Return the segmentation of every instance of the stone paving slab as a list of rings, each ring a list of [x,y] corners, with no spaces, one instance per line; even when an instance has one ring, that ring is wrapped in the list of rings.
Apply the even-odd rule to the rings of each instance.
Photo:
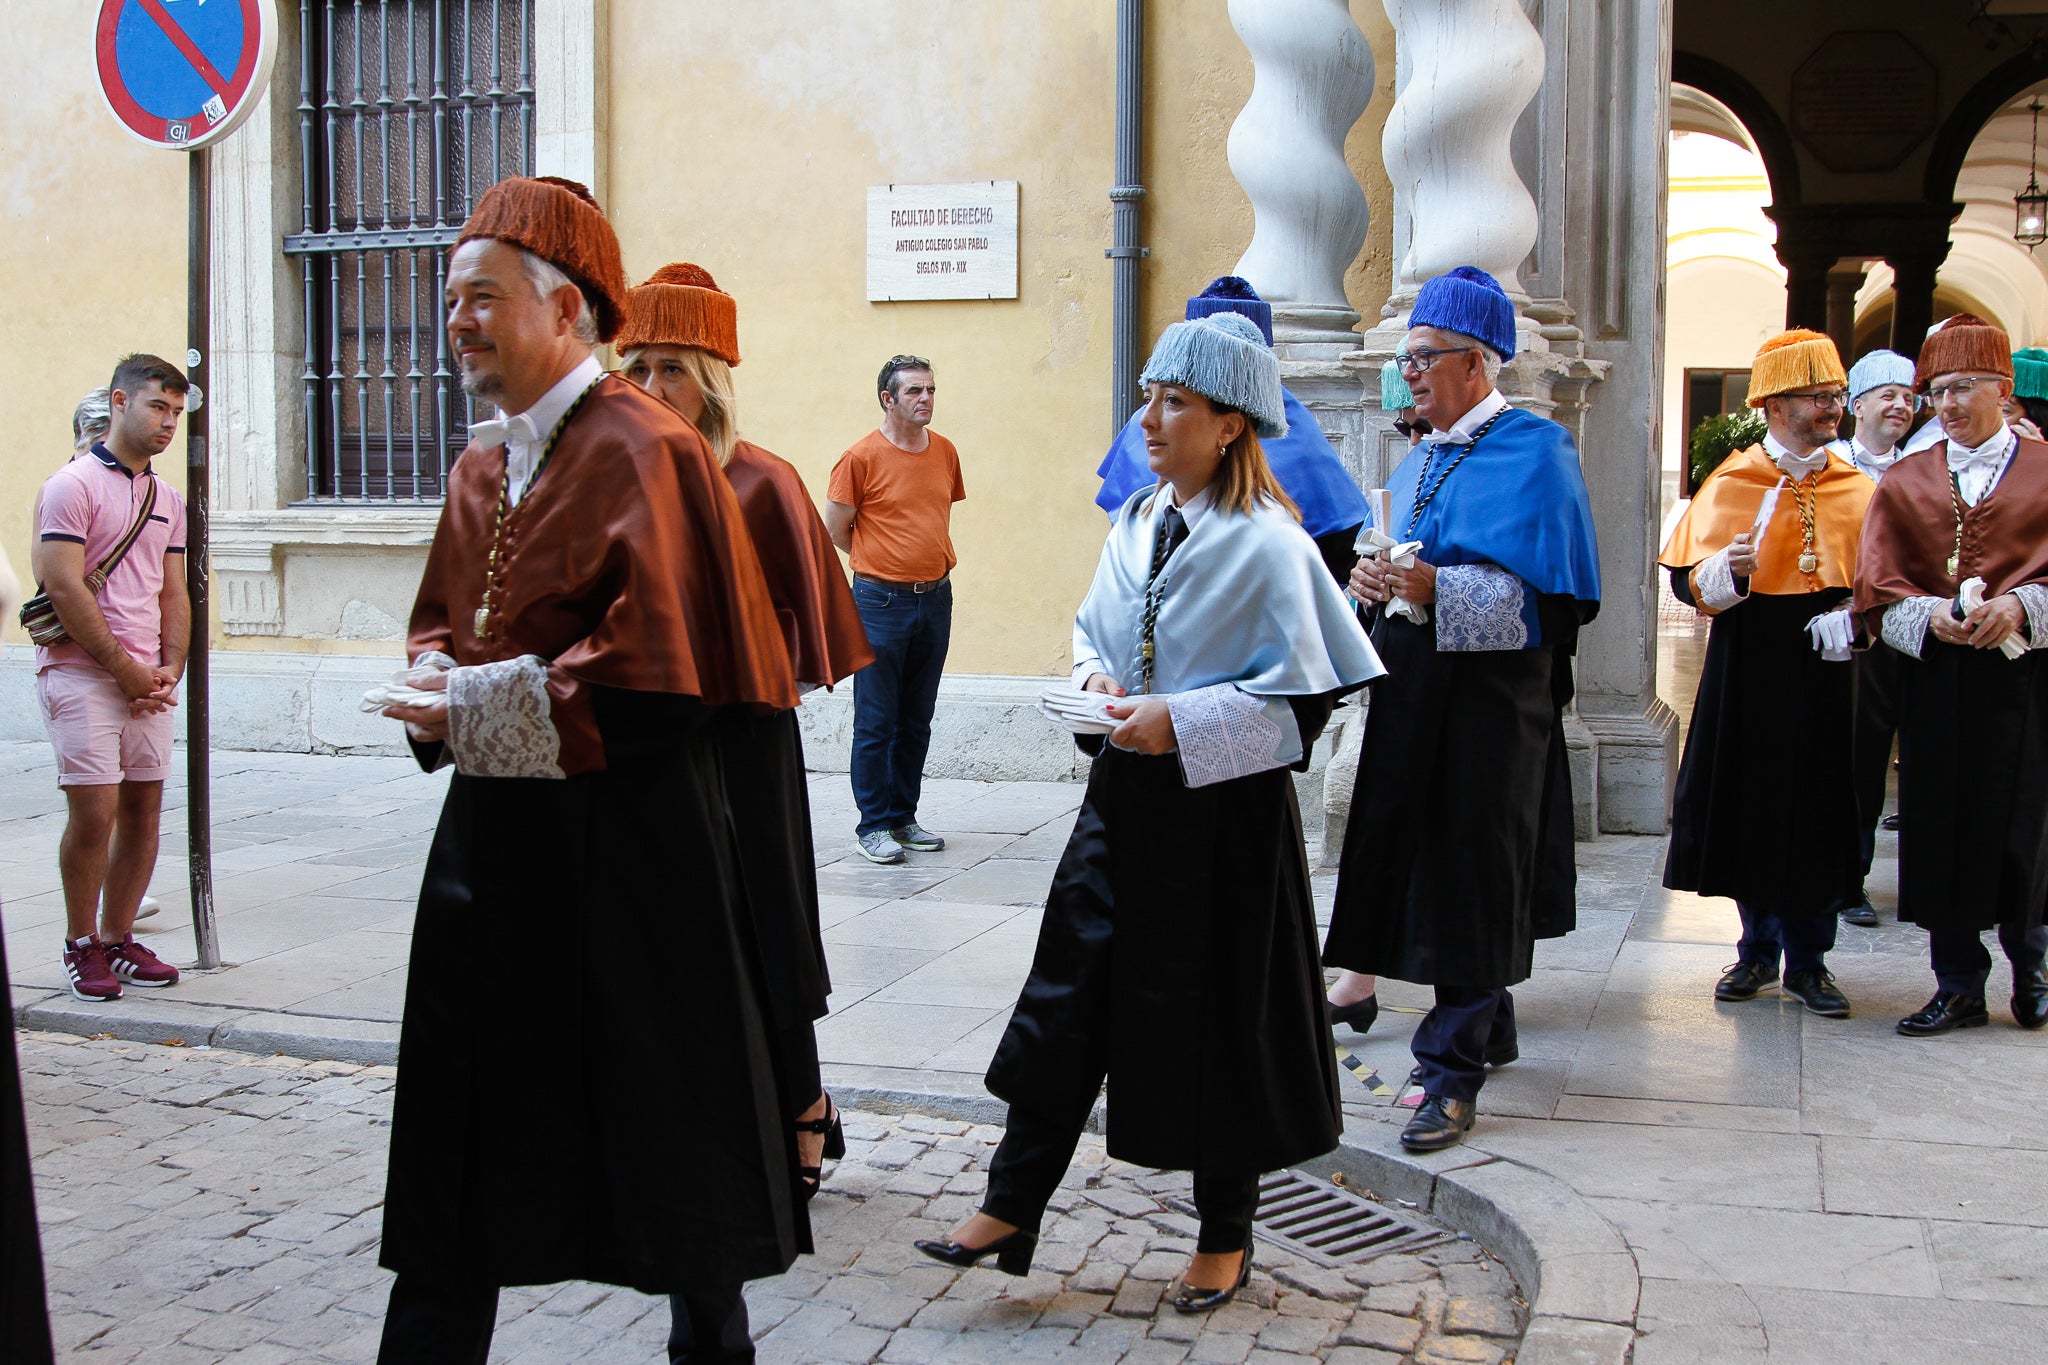
[[[59,1349],[91,1362],[372,1360],[390,1280],[376,1264],[393,1069],[29,1032],[19,1035],[53,1322]],[[1189,1318],[1159,1304],[1192,1247],[1192,1223],[1166,1206],[1188,1192],[1188,1178],[1111,1162],[1097,1137],[1084,1139],[1075,1167],[1055,1199],[1033,1273],[1018,1280],[986,1268],[958,1272],[915,1253],[916,1238],[942,1235],[977,1204],[999,1129],[923,1115],[846,1113],[848,1152],[812,1209],[816,1254],[747,1290],[751,1322],[763,1364],[973,1362],[1306,1362],[1383,1365],[1405,1358],[1498,1365],[1514,1353],[1528,1314],[1513,1276],[1468,1239],[1383,1257],[1340,1273],[1262,1243],[1248,1289],[1218,1313]],[[630,1291],[577,1283],[504,1291],[492,1362],[664,1361],[666,1305]]]

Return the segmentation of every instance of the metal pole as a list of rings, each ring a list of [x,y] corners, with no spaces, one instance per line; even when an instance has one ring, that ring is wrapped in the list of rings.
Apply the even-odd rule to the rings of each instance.
[[[212,882],[209,741],[209,669],[210,628],[208,530],[210,494],[209,417],[221,396],[210,379],[210,150],[188,152],[189,210],[188,235],[188,376],[204,397],[187,418],[187,585],[191,606],[191,639],[184,682],[187,729],[187,812],[191,909],[199,969],[221,966]]]
[[[1144,0],[1118,0],[1115,176],[1117,182],[1110,192],[1113,208],[1113,245],[1105,253],[1112,261],[1112,440],[1138,405],[1137,382],[1139,371],[1139,264],[1150,252],[1139,244],[1141,202],[1147,192],[1142,182],[1142,145]]]

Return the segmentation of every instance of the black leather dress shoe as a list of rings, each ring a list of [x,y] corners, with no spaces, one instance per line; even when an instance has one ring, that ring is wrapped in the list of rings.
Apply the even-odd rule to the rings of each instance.
[[[1744,1001],[1754,998],[1764,987],[1774,984],[1780,975],[1776,966],[1756,963],[1738,962],[1725,970],[1715,989],[1715,999],[1721,1001]]]
[[[1337,1025],[1345,1025],[1355,1034],[1361,1036],[1366,1035],[1376,1019],[1380,1007],[1375,994],[1367,996],[1364,1000],[1343,1006],[1336,1005],[1325,999],[1326,1016],[1333,1030]]]
[[[2048,1025],[2048,968],[2041,968],[2023,977],[2016,977],[2011,1004],[2015,1022],[2023,1029],[2036,1030]]]
[[[1876,927],[1880,922],[1878,914],[1866,895],[1859,902],[1840,911],[1840,919],[1845,924],[1862,928]]]
[[[946,1264],[962,1268],[971,1268],[990,1255],[996,1256],[996,1268],[1011,1276],[1022,1277],[1029,1273],[1038,1238],[1035,1233],[1019,1229],[985,1246],[977,1248],[965,1246],[950,1240],[916,1240],[913,1246],[922,1253]]]
[[[1896,812],[1885,816],[1880,820],[1880,825],[1883,829],[1897,832],[1900,828],[1900,816]]]
[[[1841,1019],[1851,1017],[1851,1005],[1829,972],[1822,967],[1787,973],[1782,986],[1783,992],[1802,1002],[1808,1012],[1822,1017]]]
[[[1473,1102],[1456,1100],[1436,1095],[1425,1095],[1424,1101],[1398,1137],[1403,1148],[1412,1152],[1431,1152],[1446,1149],[1461,1143],[1474,1122],[1476,1107]]]
[[[1922,1009],[1900,1020],[1895,1031],[1905,1036],[1924,1037],[1940,1035],[1957,1029],[1986,1026],[1990,1020],[1984,998],[1953,992],[1938,992]]]

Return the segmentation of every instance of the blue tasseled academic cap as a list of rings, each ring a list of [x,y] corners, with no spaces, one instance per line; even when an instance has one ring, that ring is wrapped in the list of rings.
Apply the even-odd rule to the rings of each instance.
[[[1278,361],[1251,319],[1232,311],[1172,324],[1164,331],[1140,377],[1140,384],[1163,383],[1191,389],[1224,406],[1244,412],[1261,438],[1271,439],[1284,435],[1288,429]]]
[[[1515,309],[1494,277],[1477,267],[1460,266],[1423,284],[1409,318],[1410,327],[1426,326],[1474,337],[1498,353],[1503,360],[1512,359],[1516,352]]]
[[[1261,299],[1253,286],[1242,277],[1227,275],[1213,280],[1202,292],[1186,301],[1185,319],[1192,320],[1224,312],[1235,312],[1252,320],[1258,327],[1268,345],[1273,342],[1272,306]]]

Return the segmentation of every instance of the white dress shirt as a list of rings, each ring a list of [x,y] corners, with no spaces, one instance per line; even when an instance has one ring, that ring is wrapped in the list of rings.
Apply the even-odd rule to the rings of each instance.
[[[1823,446],[1803,456],[1796,455],[1773,434],[1767,432],[1763,442],[1766,452],[1781,472],[1794,481],[1799,481],[1825,467],[1829,453],[1827,447]]]
[[[588,356],[540,397],[524,414],[507,415],[500,408],[498,420],[472,424],[469,430],[472,439],[485,446],[505,446],[509,501],[515,507],[531,486],[549,434],[579,396],[602,376],[603,370],[594,356]]]
[[[1510,405],[1497,389],[1492,389],[1446,431],[1433,431],[1422,438],[1424,443],[1469,443],[1479,428]]]
[[[1967,506],[1975,507],[1995,488],[2017,447],[2018,436],[2010,427],[2001,426],[1995,434],[1978,448],[1964,447],[1954,440],[1949,440],[1946,451],[1948,466],[1955,477],[1961,497]]]
[[[1852,437],[1846,444],[1845,456],[1858,470],[1874,481],[1880,480],[1886,471],[1902,457],[1903,452],[1897,445],[1882,455],[1873,453],[1856,438]]]

